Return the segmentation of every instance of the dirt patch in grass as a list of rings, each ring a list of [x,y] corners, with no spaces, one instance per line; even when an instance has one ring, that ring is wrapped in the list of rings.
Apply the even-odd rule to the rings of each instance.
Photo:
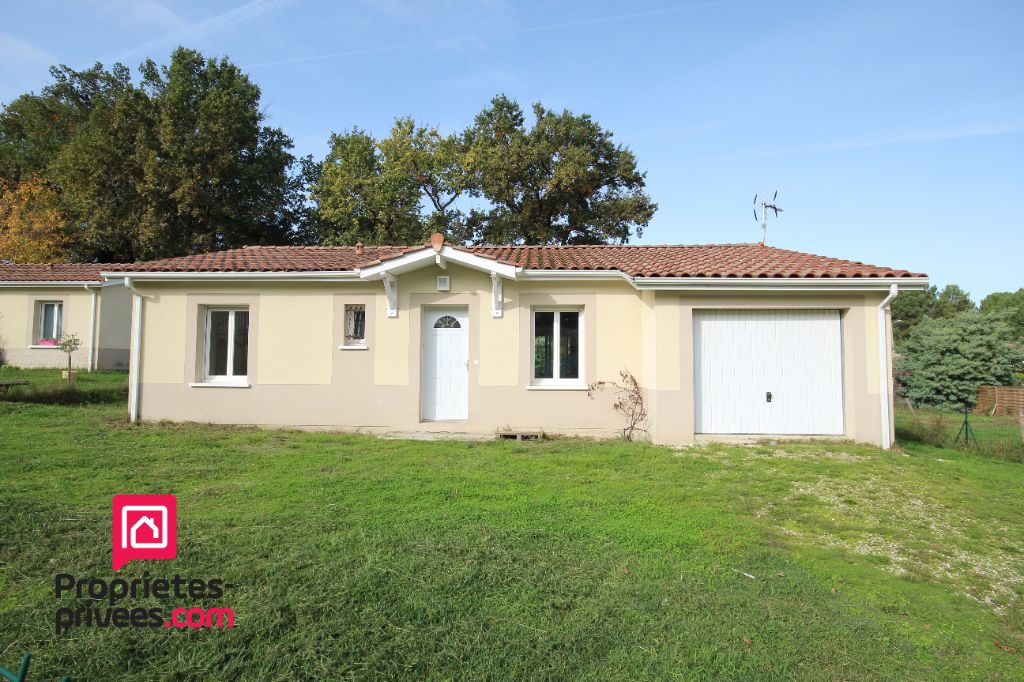
[[[770,518],[775,513],[798,514],[798,518],[785,519],[779,530],[803,544],[819,547],[838,547],[856,554],[876,558],[881,570],[902,576],[922,578],[950,584],[969,598],[984,603],[1001,615],[1020,605],[1024,578],[1024,545],[1002,533],[1000,527],[973,520],[964,519],[960,511],[928,495],[915,492],[896,479],[872,476],[854,479],[823,477],[810,484],[796,483],[781,504],[773,504],[759,512],[760,518]],[[826,520],[826,524],[813,524],[815,520]],[[810,497],[812,504],[801,504]]]
[[[754,459],[824,460],[847,462],[856,462],[863,461],[866,457],[838,449],[820,449],[813,444],[797,449],[787,449],[782,446],[739,444],[725,448],[721,446],[702,444],[673,447],[678,456],[705,457],[722,460],[733,460],[738,454],[742,457]]]

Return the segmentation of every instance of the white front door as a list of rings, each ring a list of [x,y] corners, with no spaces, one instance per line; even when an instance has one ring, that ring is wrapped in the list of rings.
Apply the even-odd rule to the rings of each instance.
[[[422,389],[422,419],[427,420],[464,420],[468,418],[468,308],[430,308],[423,308],[422,353]]]
[[[843,399],[842,340],[840,313],[835,310],[694,310],[695,432],[711,434],[759,434],[842,435],[844,431]]]

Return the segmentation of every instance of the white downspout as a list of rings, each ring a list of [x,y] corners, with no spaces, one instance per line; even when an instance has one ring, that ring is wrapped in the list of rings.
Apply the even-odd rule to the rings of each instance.
[[[143,297],[134,287],[130,277],[124,277],[124,285],[133,295],[131,344],[129,374],[129,418],[132,423],[138,422],[139,417],[140,393],[141,328]]]
[[[879,369],[880,391],[880,401],[882,436],[882,448],[886,450],[890,449],[892,444],[890,435],[891,427],[890,398],[889,392],[891,381],[891,374],[889,366],[888,337],[888,330],[886,322],[886,308],[899,293],[898,284],[891,284],[888,296],[879,305],[877,310],[878,319]]]
[[[98,291],[85,284],[85,289],[91,293],[91,307],[88,346],[88,357],[87,370],[90,372],[95,370],[95,347],[96,329],[97,307]]]

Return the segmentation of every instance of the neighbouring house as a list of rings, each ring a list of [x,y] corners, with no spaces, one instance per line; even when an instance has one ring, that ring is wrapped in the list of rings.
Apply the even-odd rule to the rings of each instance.
[[[923,289],[926,275],[753,244],[653,246],[461,246],[434,235],[429,244],[401,247],[254,247],[127,265],[104,273],[124,280],[134,299],[129,411],[132,418],[389,432],[490,432],[508,429],[540,429],[552,433],[613,436],[623,427],[623,417],[613,410],[614,392],[587,390],[596,381],[620,381],[620,370],[632,373],[642,386],[649,413],[649,434],[655,442],[682,444],[733,435],[821,435],[889,446],[893,439],[889,302],[901,291]]]
[[[67,357],[56,346],[61,336],[74,333],[82,340],[81,349],[72,355],[73,366],[79,369],[126,369],[128,365],[132,298],[118,279],[101,277],[100,271],[118,266],[108,264],[0,264],[0,362],[21,367],[67,367]]]

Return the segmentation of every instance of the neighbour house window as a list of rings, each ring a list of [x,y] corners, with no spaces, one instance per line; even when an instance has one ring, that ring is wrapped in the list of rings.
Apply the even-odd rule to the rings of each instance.
[[[365,337],[365,305],[352,305],[346,304],[344,309],[345,313],[344,318],[344,346],[364,346],[366,342]]]
[[[38,312],[39,326],[37,344],[46,345],[51,345],[46,343],[48,341],[55,345],[56,340],[60,338],[62,330],[62,302],[40,302]]]
[[[208,308],[206,324],[206,366],[205,379],[209,381],[222,381],[233,382],[244,381],[247,376],[249,313],[248,308]]]
[[[533,383],[538,384],[579,384],[581,380],[581,324],[582,312],[578,310],[534,310],[533,315]]]

